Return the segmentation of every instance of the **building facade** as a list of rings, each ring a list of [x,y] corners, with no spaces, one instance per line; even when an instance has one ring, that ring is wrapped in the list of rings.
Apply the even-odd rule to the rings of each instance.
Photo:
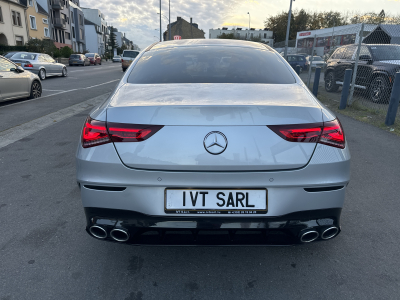
[[[28,8],[17,0],[0,0],[0,44],[13,46],[18,45],[23,46],[28,40],[28,31],[26,22],[25,11]]]
[[[84,15],[82,10],[79,6],[79,0],[71,0],[70,3],[70,18],[72,46],[73,51],[83,53],[86,49],[85,36],[85,32]]]
[[[84,25],[85,23],[86,38],[85,43],[86,41],[86,48],[91,52],[96,52],[101,55],[105,54],[106,46],[108,42],[108,37],[109,35],[107,25],[104,14],[102,14],[100,10],[96,9],[85,8],[81,8],[83,12],[85,20]],[[89,35],[94,34],[94,37]]]
[[[50,39],[50,34],[48,14],[44,8],[35,0],[20,0],[20,3],[26,6],[27,8],[25,12],[26,16],[26,23],[28,31],[28,37],[29,39],[33,38],[38,39]]]
[[[51,26],[50,27],[50,36],[54,43],[57,48],[61,48],[67,46],[72,48],[72,41],[70,17],[70,9],[69,0],[49,0],[49,17]],[[43,1],[39,0],[37,1]]]
[[[171,23],[171,39],[174,39],[174,36],[180,36],[182,40],[183,39],[204,39],[205,37],[205,32],[202,30],[198,28],[198,24],[192,22],[192,18],[190,18],[190,22],[188,22],[182,18],[181,17],[177,17],[177,21]],[[169,26],[167,26],[167,30],[163,33],[163,38],[166,42],[169,38]]]
[[[237,28],[228,29],[227,27],[223,27],[220,29],[221,28],[215,29],[209,29],[209,38],[211,39],[215,39],[219,37],[220,35],[225,34],[232,34],[234,35],[236,39],[247,40],[251,40],[256,38],[261,40],[260,41],[272,46],[273,44],[273,32],[269,30],[266,28],[257,30],[254,28],[247,29]]]

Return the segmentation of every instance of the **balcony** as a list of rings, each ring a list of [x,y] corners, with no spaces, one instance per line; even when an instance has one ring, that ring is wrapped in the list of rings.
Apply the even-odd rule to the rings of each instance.
[[[54,17],[53,22],[54,27],[61,29],[65,29],[66,27],[66,20],[62,18],[55,18]]]
[[[52,0],[52,8],[55,10],[60,10],[64,9],[64,1],[60,0]]]

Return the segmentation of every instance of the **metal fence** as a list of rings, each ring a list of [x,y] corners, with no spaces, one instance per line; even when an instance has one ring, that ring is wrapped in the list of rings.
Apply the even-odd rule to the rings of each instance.
[[[400,72],[400,25],[386,24],[375,25],[371,24],[355,24],[332,29],[332,33],[312,36],[297,40],[293,53],[313,54],[322,57],[325,62],[323,73],[320,82],[320,91],[329,94],[330,98],[340,100],[340,92],[343,85],[345,70],[352,69],[351,82],[347,105],[360,105],[370,110],[383,115],[387,112],[396,72]],[[301,76],[310,88],[314,77],[310,67],[308,73]],[[310,55],[308,59],[311,65],[314,56]]]

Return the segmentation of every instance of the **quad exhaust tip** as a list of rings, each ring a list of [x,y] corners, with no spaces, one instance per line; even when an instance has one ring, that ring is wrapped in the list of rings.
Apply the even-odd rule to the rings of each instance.
[[[309,230],[301,234],[300,239],[301,242],[306,243],[312,242],[316,240],[319,236],[319,233],[317,231],[313,230]]]
[[[321,235],[321,238],[325,240],[330,239],[334,237],[338,234],[338,230],[339,231],[337,227],[333,226],[334,227],[330,227],[324,230]]]
[[[99,239],[105,239],[107,237],[107,233],[105,229],[97,225],[94,225],[89,228],[90,233],[95,237]]]
[[[127,230],[122,228],[114,228],[110,233],[111,238],[112,238],[116,241],[121,242],[125,242],[129,240],[129,234]]]

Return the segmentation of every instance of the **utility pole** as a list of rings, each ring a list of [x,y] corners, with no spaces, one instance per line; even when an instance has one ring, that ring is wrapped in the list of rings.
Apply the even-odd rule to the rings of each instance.
[[[247,13],[249,16],[249,37],[248,35],[250,41],[250,13],[249,12]]]
[[[162,26],[161,21],[161,0],[160,1],[160,42],[162,42],[162,27],[161,24]]]
[[[169,1],[169,31],[168,29],[169,33],[169,40],[171,40],[171,24],[170,19],[171,21],[170,16],[170,0]]]
[[[294,0],[290,0],[290,6],[288,16],[288,22],[286,35],[285,46],[284,54],[284,58],[287,59],[288,46],[289,36],[290,25],[292,9],[292,1],[296,1]]]

